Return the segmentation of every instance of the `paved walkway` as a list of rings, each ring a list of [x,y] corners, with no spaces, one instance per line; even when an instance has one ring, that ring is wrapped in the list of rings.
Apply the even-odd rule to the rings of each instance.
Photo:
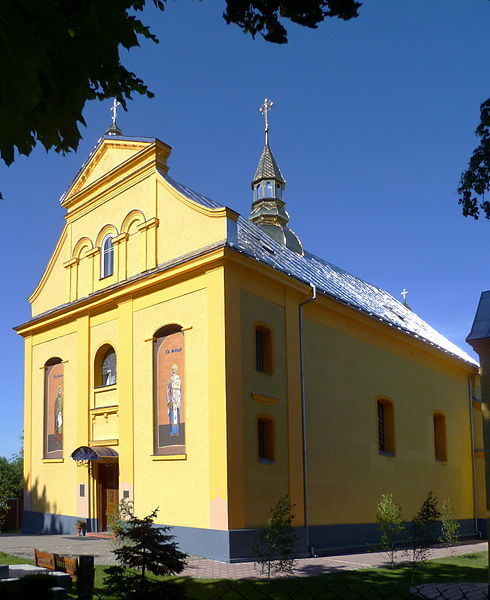
[[[63,535],[12,535],[0,534],[0,551],[17,556],[32,559],[34,555],[34,548],[60,554],[74,555],[87,554],[95,556],[95,564],[107,565],[115,563],[112,551],[117,547],[117,542],[113,540],[90,537]],[[369,553],[298,559],[293,576],[304,576],[387,565],[386,554],[373,552]],[[198,557],[190,557],[183,575],[201,578],[227,578],[231,579],[254,578],[262,578],[252,562],[235,563],[231,564]],[[488,548],[487,542],[474,541],[455,547],[454,554],[465,554],[484,550]],[[432,551],[431,557],[435,558],[447,556],[449,552],[444,548],[437,548]],[[399,560],[403,559],[400,554]]]

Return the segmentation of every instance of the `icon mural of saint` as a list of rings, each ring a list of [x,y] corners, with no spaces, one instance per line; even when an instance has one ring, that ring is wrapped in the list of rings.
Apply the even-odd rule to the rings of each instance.
[[[169,430],[170,436],[178,436],[180,432],[180,425],[182,402],[182,382],[180,377],[178,374],[178,366],[175,362],[173,362],[170,369],[171,373],[167,386],[167,406],[169,422]]]
[[[55,438],[56,442],[61,444],[62,440],[63,424],[63,407],[62,386],[57,386],[57,394],[54,405],[54,428]]]

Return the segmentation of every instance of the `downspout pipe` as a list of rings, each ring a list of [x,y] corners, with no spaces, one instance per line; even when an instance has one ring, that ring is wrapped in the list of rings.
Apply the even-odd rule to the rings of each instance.
[[[312,296],[303,302],[299,304],[299,339],[300,361],[300,383],[301,399],[302,421],[302,436],[303,458],[303,493],[304,515],[305,540],[308,552],[312,555],[314,554],[310,545],[309,530],[308,497],[308,464],[307,441],[307,426],[306,409],[305,388],[304,365],[304,344],[303,321],[303,307],[317,299],[317,292],[315,284],[310,284]]]
[[[476,476],[475,453],[474,416],[473,407],[473,391],[472,376],[468,376],[468,394],[470,425],[471,453],[472,475],[472,486],[473,504],[474,528],[476,535],[480,538],[482,538],[482,533],[478,527],[477,503],[476,498]]]

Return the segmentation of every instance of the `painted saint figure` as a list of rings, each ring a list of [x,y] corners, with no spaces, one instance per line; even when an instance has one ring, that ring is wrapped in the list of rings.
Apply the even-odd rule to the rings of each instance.
[[[171,436],[178,436],[180,432],[180,422],[182,403],[181,392],[182,384],[180,376],[178,374],[178,365],[173,362],[170,368],[171,372],[171,375],[167,385],[167,406],[169,422],[169,431]]]
[[[55,439],[57,443],[62,443],[63,419],[62,413],[63,407],[62,386],[58,386],[57,390],[57,394],[54,405],[54,427]]]

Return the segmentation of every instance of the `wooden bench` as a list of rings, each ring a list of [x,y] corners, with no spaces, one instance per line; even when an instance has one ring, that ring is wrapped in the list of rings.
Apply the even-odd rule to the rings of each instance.
[[[78,559],[42,551],[35,549],[35,562],[36,566],[43,567],[52,570],[66,573],[73,577],[77,577],[78,565]]]

